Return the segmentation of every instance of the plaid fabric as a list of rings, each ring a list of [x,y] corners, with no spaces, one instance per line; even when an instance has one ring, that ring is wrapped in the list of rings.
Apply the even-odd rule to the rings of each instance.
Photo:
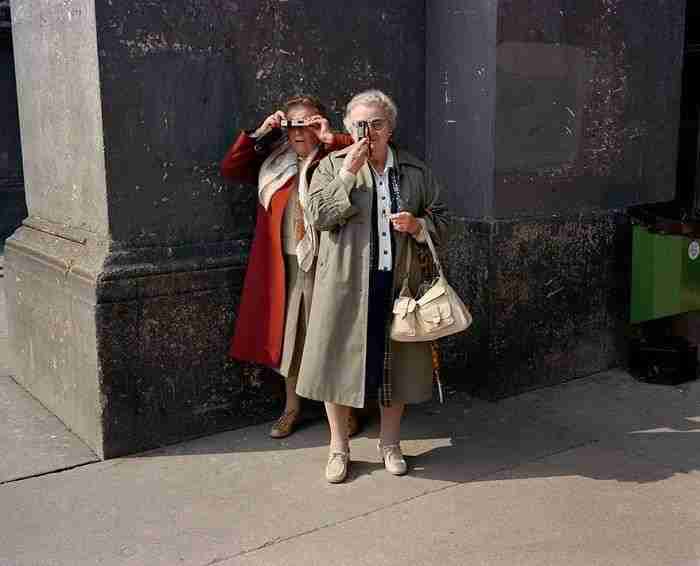
[[[392,356],[390,332],[392,319],[391,314],[393,310],[394,295],[392,289],[392,293],[388,294],[387,299],[386,310],[387,314],[385,326],[384,345],[384,360],[382,378],[382,384],[379,391],[379,401],[382,406],[386,407],[390,407],[392,402]],[[391,204],[391,209],[392,213],[396,213],[402,209],[402,204],[400,193],[398,169],[393,166],[388,173]],[[396,265],[395,239],[393,229],[391,233],[392,255],[394,266]]]

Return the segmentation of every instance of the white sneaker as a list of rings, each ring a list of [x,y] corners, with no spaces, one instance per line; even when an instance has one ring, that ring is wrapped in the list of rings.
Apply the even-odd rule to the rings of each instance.
[[[399,443],[385,446],[379,441],[377,446],[379,452],[383,459],[386,470],[394,475],[405,475],[408,469],[406,461],[403,456]]]

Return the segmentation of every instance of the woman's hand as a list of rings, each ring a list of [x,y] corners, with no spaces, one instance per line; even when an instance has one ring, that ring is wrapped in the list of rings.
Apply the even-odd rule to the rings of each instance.
[[[389,217],[394,229],[399,232],[406,232],[413,236],[417,234],[421,229],[421,225],[412,213],[406,211],[393,214]]]
[[[328,120],[320,115],[315,115],[306,119],[305,122],[306,126],[310,129],[321,143],[330,144],[333,142],[333,135]]]
[[[351,145],[343,163],[343,168],[354,174],[357,174],[361,167],[366,163],[369,153],[369,138],[363,138],[363,139]]]
[[[260,137],[268,133],[273,129],[281,127],[281,121],[287,118],[283,112],[279,110],[267,117],[254,133],[252,137]]]

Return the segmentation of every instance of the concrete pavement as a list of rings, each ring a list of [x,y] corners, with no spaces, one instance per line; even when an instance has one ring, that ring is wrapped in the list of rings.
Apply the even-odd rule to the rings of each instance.
[[[130,457],[87,465],[53,474],[0,485],[0,508],[5,511],[0,528],[0,565],[253,565],[473,564],[496,565],[700,565],[700,386],[665,387],[640,384],[622,372],[611,372],[492,404],[453,394],[445,407],[432,405],[415,408],[406,417],[404,450],[410,458],[411,474],[400,479],[386,474],[376,454],[376,422],[352,442],[353,468],[348,483],[332,487],[323,481],[327,436],[325,425],[318,421],[282,442],[267,438],[268,425],[233,431]]]

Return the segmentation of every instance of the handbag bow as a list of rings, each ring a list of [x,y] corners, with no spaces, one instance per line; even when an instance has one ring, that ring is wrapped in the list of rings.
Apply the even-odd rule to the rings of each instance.
[[[407,315],[414,312],[416,308],[416,302],[413,298],[405,296],[399,296],[394,303],[393,313],[397,315],[402,319],[406,318]]]

